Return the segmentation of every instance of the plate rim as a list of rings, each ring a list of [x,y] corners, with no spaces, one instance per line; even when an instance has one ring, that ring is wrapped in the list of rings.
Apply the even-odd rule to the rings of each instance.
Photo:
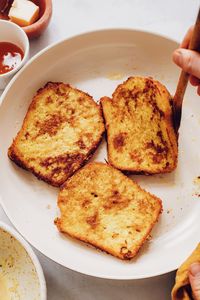
[[[0,97],[0,108],[2,104],[7,93],[15,81],[28,66],[44,53],[51,49],[52,49],[60,44],[64,43],[65,41],[69,41],[81,37],[93,34],[97,34],[105,32],[106,33],[110,31],[111,32],[115,32],[119,31],[124,32],[133,32],[151,35],[155,36],[159,38],[163,38],[168,40],[172,42],[179,43],[179,41],[166,35],[153,32],[153,31],[144,30],[140,29],[126,28],[109,28],[105,29],[101,29],[88,31],[82,33],[76,34],[66,38],[62,39],[51,44],[42,49],[30,58],[25,64],[12,78],[7,85],[3,91],[2,95]]]
[[[164,275],[168,273],[173,272],[177,269],[178,269],[179,265],[177,263],[176,265],[173,269],[169,268],[169,269],[157,272],[152,274],[150,272],[147,276],[146,274],[134,276],[133,275],[127,276],[120,276],[114,275],[116,276],[111,276],[101,273],[101,275],[95,275],[91,272],[81,271],[77,268],[68,267],[56,261],[52,258],[44,253],[37,247],[33,245],[32,244],[27,237],[23,236],[25,235],[19,231],[12,222],[12,221],[3,203],[1,195],[0,196],[0,204],[2,207],[6,215],[9,219],[12,224],[12,225],[19,235],[21,235],[26,242],[32,247],[35,253],[35,249],[41,253],[45,258],[49,259],[60,266],[67,269],[80,274],[84,275],[101,279],[114,280],[122,281],[141,280],[153,278]],[[114,258],[117,259],[119,258]]]

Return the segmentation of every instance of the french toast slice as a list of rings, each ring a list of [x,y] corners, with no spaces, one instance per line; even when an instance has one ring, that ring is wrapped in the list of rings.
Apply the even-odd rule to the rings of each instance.
[[[54,83],[50,82],[40,89],[34,97],[29,107],[21,129],[18,133],[8,151],[8,157],[21,167],[30,171],[39,178],[54,186],[59,186],[88,160],[97,148],[104,132],[104,126],[102,114],[100,106],[96,104],[91,96],[67,84],[61,83]]]
[[[92,245],[114,256],[124,260],[132,259],[137,253],[149,235],[152,228],[157,221],[162,209],[162,204],[161,200],[145,191],[129,178],[116,169],[109,165],[102,163],[95,162],[88,164],[76,172],[72,177],[67,180],[61,188],[58,198],[58,206],[62,215],[54,221],[59,231],[77,239]]]
[[[173,119],[171,104],[171,96],[165,87],[160,83],[152,78],[130,77],[123,83],[118,86],[113,94],[112,99],[105,97],[101,98],[101,103],[107,131],[108,153],[108,161],[115,167],[121,170],[137,173],[153,174],[171,172],[176,168],[178,152],[177,137],[173,125]]]

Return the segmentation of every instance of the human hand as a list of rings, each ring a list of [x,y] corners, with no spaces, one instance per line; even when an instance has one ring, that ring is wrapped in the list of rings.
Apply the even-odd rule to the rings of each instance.
[[[199,96],[200,94],[200,53],[197,52],[192,50],[188,50],[189,43],[191,38],[194,26],[188,30],[188,31],[179,48],[173,52],[173,61],[186,72],[190,74],[189,80],[192,85],[197,87],[197,92]]]
[[[195,300],[200,300],[200,263],[194,263],[190,266],[189,271],[189,279],[192,290],[193,295],[194,299]]]

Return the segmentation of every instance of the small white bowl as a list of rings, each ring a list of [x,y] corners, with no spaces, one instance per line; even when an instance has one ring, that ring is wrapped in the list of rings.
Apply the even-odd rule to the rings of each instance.
[[[29,244],[12,228],[4,223],[0,221],[0,278],[3,278],[8,291],[9,299],[16,300],[14,299],[27,300],[47,300],[46,291],[46,285],[44,275],[40,263]]]
[[[22,49],[24,53],[24,56],[20,64],[15,68],[9,72],[2,74],[0,74],[0,89],[4,89],[5,87],[14,75],[25,63],[28,59],[29,55],[29,41],[27,36],[23,29],[21,28],[17,25],[9,21],[4,20],[0,20],[0,42],[8,42],[12,43],[16,45]]]

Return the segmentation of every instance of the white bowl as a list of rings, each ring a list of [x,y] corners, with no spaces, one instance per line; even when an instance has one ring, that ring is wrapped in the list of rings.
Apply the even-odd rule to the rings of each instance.
[[[27,300],[46,300],[46,285],[44,275],[40,263],[29,244],[12,228],[4,223],[0,222],[0,281],[2,277],[3,278],[8,291],[9,299],[16,300],[14,299]]]
[[[0,74],[0,89],[4,89],[5,87],[14,75],[25,63],[28,59],[29,53],[29,41],[27,36],[23,30],[17,25],[9,21],[4,20],[0,20],[0,42],[8,42],[12,43],[16,45],[22,49],[24,53],[24,56],[20,64],[15,68],[9,72],[2,74]]]

